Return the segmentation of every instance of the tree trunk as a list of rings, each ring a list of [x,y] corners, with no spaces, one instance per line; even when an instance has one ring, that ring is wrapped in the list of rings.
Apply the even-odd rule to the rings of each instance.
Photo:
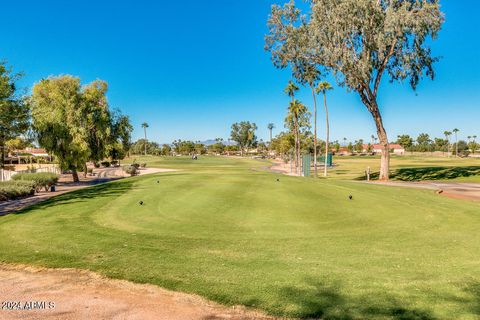
[[[380,144],[382,147],[381,163],[379,179],[384,181],[388,181],[389,179],[390,154],[389,145],[387,134],[385,130],[383,125],[383,121],[378,108],[378,106],[376,103],[369,108],[369,109],[374,119],[377,129],[377,133],[379,140]]]
[[[1,159],[1,163],[0,167],[3,168],[5,167],[5,145],[0,145]]]
[[[328,175],[328,165],[329,145],[329,117],[327,104],[326,93],[324,93],[324,103],[326,115],[326,143],[325,158],[324,177],[327,177]]]
[[[88,172],[87,167],[87,163],[85,163],[84,166],[84,178],[88,177],[87,176],[87,170]]]
[[[81,181],[79,179],[78,173],[76,169],[73,169],[72,172],[73,182],[77,183],[77,182]]]
[[[296,116],[294,118],[295,142],[295,170],[297,175],[299,175],[300,171],[300,159],[299,155],[300,145],[299,147],[300,141],[298,124],[298,120]]]
[[[317,160],[317,113],[317,104],[315,90],[313,86],[310,88],[312,89],[312,93],[314,104],[314,177],[316,178],[318,177]]]
[[[145,153],[145,157],[147,154],[147,139],[146,128],[144,128],[145,144],[144,151]]]

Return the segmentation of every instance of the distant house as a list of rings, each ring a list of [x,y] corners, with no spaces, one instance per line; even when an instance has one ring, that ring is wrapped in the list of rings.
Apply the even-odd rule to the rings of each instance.
[[[389,144],[390,152],[394,154],[400,155],[404,155],[405,153],[405,148],[398,144]],[[381,154],[383,148],[382,146],[378,144],[375,144],[371,146],[371,152],[377,154]],[[368,152],[369,146],[370,145],[366,144],[362,147],[364,148],[364,152]]]
[[[45,149],[39,148],[31,148],[29,147],[24,150],[20,151],[20,153],[28,153],[36,157],[38,157],[49,158],[50,156],[46,151]]]
[[[45,149],[39,148],[34,148],[28,147],[22,150],[16,150],[10,154],[7,160],[11,163],[10,164],[16,163],[19,164],[23,162],[23,163],[27,163],[31,161],[31,157],[32,158],[40,159],[39,158],[49,161],[51,161],[53,157],[49,154],[47,153]]]
[[[351,155],[351,152],[347,149],[349,148],[343,147],[342,147],[337,151],[334,149],[332,149],[333,154],[341,156],[346,156]]]

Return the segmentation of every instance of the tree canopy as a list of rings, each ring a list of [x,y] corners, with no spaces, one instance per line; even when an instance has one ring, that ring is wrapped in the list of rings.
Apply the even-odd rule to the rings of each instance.
[[[31,101],[33,125],[39,144],[49,152],[56,156],[62,169],[72,171],[74,180],[78,181],[77,171],[85,168],[87,160],[97,162],[108,156],[117,157],[125,155],[126,146],[129,142],[132,128],[127,117],[118,114],[114,115],[109,108],[106,96],[108,86],[106,82],[98,80],[82,87],[80,79],[72,76],[67,76],[52,77],[42,80],[34,85]]]
[[[283,6],[274,5],[268,22],[270,32],[266,37],[266,49],[272,53],[272,61],[278,67],[285,67],[290,64],[294,73],[298,65],[314,66],[317,70],[324,69],[336,78],[337,84],[357,93],[375,121],[378,137],[383,147],[380,178],[389,179],[389,158],[388,137],[384,127],[377,99],[380,86],[384,75],[388,75],[391,81],[401,81],[408,80],[414,90],[422,77],[434,78],[434,63],[439,60],[431,54],[428,39],[435,39],[444,20],[438,0],[306,0],[310,10],[304,14],[297,8],[293,0]]]
[[[16,82],[21,75],[13,73],[11,69],[7,67],[4,62],[0,62],[0,150],[1,154],[0,161],[0,166],[4,166],[7,141],[17,138],[20,135],[26,132],[29,127],[30,113],[28,105],[23,97],[19,97]]]
[[[257,129],[257,125],[248,121],[243,121],[238,123],[234,123],[231,128],[231,140],[235,141],[238,145],[243,155],[244,149],[255,147],[257,140],[255,133]]]

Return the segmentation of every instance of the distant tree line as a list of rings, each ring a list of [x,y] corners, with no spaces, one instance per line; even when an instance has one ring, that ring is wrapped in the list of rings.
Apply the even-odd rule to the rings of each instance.
[[[477,141],[477,135],[468,136],[468,141],[462,140],[458,140],[455,134],[455,141],[451,139],[452,133],[453,132],[445,131],[445,138],[437,138],[439,137],[432,138],[426,133],[419,134],[416,138],[412,138],[411,136],[406,134],[398,136],[397,141],[398,144],[405,148],[406,151],[415,152],[433,152],[438,151],[460,156],[467,156],[471,153],[475,154],[480,149],[480,145]],[[454,134],[458,133],[459,129],[454,129]]]

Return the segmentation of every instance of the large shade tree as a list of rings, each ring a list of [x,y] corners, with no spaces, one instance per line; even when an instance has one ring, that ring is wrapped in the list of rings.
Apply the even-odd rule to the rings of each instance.
[[[236,142],[238,145],[242,156],[245,149],[248,153],[248,148],[254,147],[257,143],[257,138],[255,134],[257,129],[257,125],[248,121],[243,121],[238,123],[234,123],[231,128],[231,140]]]
[[[290,52],[294,47],[295,55],[325,68],[336,76],[337,84],[357,93],[374,120],[382,150],[380,178],[387,180],[389,176],[389,143],[378,103],[378,96],[382,81],[387,76],[392,81],[408,80],[414,91],[422,77],[434,78],[434,64],[438,59],[432,56],[428,40],[436,38],[444,19],[438,0],[307,0],[309,11],[303,16],[292,0],[283,7],[273,5],[269,23],[269,34],[267,38],[267,46],[274,52]]]
[[[24,99],[18,96],[18,92],[16,82],[19,78],[21,74],[16,74],[4,63],[0,63],[0,154],[0,165],[3,169],[5,163],[6,145],[7,141],[17,138],[20,135],[25,133],[29,127],[29,118],[30,114],[28,105]]]
[[[103,160],[107,155],[107,151],[109,147],[111,133],[111,116],[106,95],[108,88],[108,84],[104,81],[96,80],[82,88],[81,97],[81,102],[80,117],[84,117],[82,122],[86,130],[85,130],[89,152],[88,160],[97,163]]]
[[[36,133],[39,144],[49,152],[56,156],[62,169],[71,171],[75,182],[79,182],[78,171],[84,168],[85,163],[88,159],[90,154],[88,140],[88,135],[84,125],[85,121],[82,104],[81,86],[80,79],[72,76],[61,76],[44,79],[34,85],[31,102],[32,110],[33,128]]]
[[[76,77],[66,75],[44,79],[34,85],[30,101],[32,114],[33,127],[38,143],[57,158],[62,169],[71,171],[75,182],[79,181],[78,171],[82,170],[86,171],[86,165],[88,161],[98,162],[108,156],[119,159],[124,157],[130,140],[130,134],[132,129],[127,117],[123,116],[119,113],[112,113],[109,108],[106,96],[108,86],[105,82],[98,80],[82,87],[80,79]],[[123,153],[119,152],[121,146]]]

